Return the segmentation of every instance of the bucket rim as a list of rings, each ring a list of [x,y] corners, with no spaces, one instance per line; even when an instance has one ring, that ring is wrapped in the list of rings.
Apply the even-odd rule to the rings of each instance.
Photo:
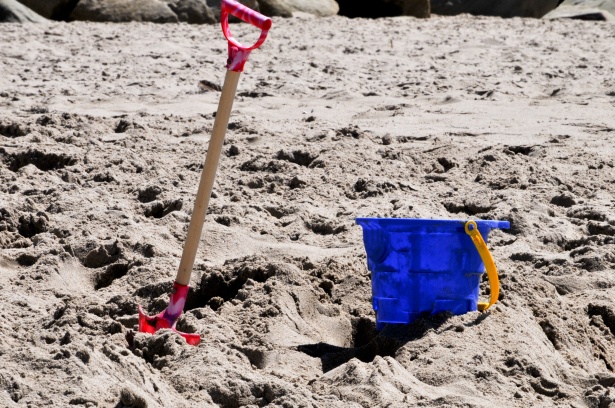
[[[475,221],[479,229],[487,228],[492,229],[510,229],[510,222],[501,220],[481,220],[469,218],[465,219],[413,218],[396,218],[374,217],[356,217],[355,221],[357,225],[363,226],[371,224],[378,224],[382,226],[387,226],[406,227],[410,228],[415,227],[430,227],[437,226],[453,228],[459,227],[463,228],[469,220]]]

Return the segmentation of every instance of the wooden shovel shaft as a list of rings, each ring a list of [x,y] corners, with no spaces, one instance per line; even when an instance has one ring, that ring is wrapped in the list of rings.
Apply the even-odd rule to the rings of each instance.
[[[176,282],[182,285],[188,285],[195,260],[213,186],[233,103],[240,76],[240,72],[228,70],[225,78],[212,133],[198,189],[186,240],[176,278]]]

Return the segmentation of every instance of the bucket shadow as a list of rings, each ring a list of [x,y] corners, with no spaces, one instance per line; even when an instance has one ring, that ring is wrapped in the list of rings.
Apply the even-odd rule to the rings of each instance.
[[[353,322],[353,347],[341,347],[323,343],[307,344],[297,346],[297,350],[306,354],[320,359],[323,372],[327,372],[355,358],[365,362],[371,362],[378,356],[384,357],[389,356],[394,357],[399,349],[407,343],[422,338],[429,331],[439,328],[449,320],[452,314],[447,312],[438,314],[425,316],[408,325],[398,325],[394,324],[386,325],[379,333],[376,329],[375,322],[366,318],[361,318]]]

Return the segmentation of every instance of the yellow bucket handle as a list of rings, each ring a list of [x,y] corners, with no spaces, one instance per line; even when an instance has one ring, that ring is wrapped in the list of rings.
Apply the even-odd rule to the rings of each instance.
[[[475,246],[478,251],[487,271],[491,291],[490,292],[490,302],[478,302],[478,310],[482,311],[486,310],[497,302],[499,295],[500,287],[497,269],[494,261],[488,248],[479,231],[475,221],[468,221],[465,225],[465,231],[471,238]]]

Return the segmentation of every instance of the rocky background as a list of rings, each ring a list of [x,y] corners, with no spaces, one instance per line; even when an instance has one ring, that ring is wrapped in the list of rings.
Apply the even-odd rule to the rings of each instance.
[[[177,268],[225,72],[226,44],[218,26],[140,23],[0,24],[0,353],[0,407],[168,407],[220,406],[337,407],[416,406],[614,407],[615,403],[615,148],[615,64],[613,42],[615,26],[602,22],[474,17],[352,19],[336,16],[321,18],[299,13],[291,19],[276,19],[267,43],[252,55],[241,80],[195,268],[190,295],[178,329],[202,334],[202,344],[194,348],[172,333],[134,334],[139,303],[152,314],[163,309]],[[492,232],[489,242],[500,271],[502,290],[499,303],[487,313],[428,316],[406,327],[388,327],[376,333],[361,229],[353,223],[358,216],[509,219],[512,229]],[[249,25],[232,25],[240,39],[254,34]]]
[[[298,13],[306,13],[321,17],[336,15],[351,17],[376,18],[398,16],[412,16],[420,18],[428,18],[431,14],[444,15],[468,14],[505,17],[560,18],[573,18],[591,20],[614,20],[615,0],[504,0],[496,2],[489,0],[291,0],[241,0],[242,3],[271,17],[290,17]],[[63,21],[125,22],[134,21],[143,21],[159,23],[167,23],[214,24],[219,18],[220,0],[0,0],[0,21],[33,22],[41,22],[47,19]]]

